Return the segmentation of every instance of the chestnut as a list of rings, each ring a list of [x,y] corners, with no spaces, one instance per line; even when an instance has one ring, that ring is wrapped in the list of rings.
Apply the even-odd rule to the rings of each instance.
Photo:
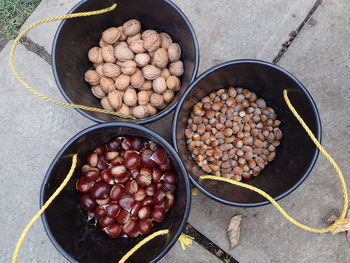
[[[154,168],[152,172],[152,176],[153,182],[157,183],[160,182],[162,175],[162,171],[158,168]]]
[[[138,217],[142,220],[148,219],[151,215],[152,211],[151,207],[147,206],[146,206],[144,207],[143,207],[140,209],[138,213]]]
[[[111,161],[111,165],[114,166],[120,165],[124,165],[125,161],[124,157],[120,156],[118,156],[112,160]]]
[[[140,155],[135,152],[131,153],[129,153],[125,158],[125,167],[131,170],[136,168],[140,166]]]
[[[151,157],[153,153],[150,149],[145,149],[140,153],[141,165],[146,168],[152,168],[156,167],[157,164],[152,160],[151,161]]]
[[[119,213],[121,209],[119,205],[114,203],[112,204],[110,204],[105,207],[106,214],[107,216],[112,218],[116,217]]]
[[[83,165],[81,169],[81,173],[84,174],[88,171],[92,169],[95,169],[93,168],[87,164],[86,164],[84,165]]]
[[[135,204],[131,210],[130,213],[132,217],[138,216],[137,215],[139,211],[142,207],[141,202],[135,202]]]
[[[171,192],[174,192],[176,189],[176,185],[174,184],[168,184],[164,182],[162,184],[164,190]]]
[[[85,177],[80,177],[76,182],[76,188],[79,192],[84,193],[85,193],[89,192],[94,184],[93,182],[88,182]]]
[[[105,152],[104,156],[107,161],[110,161],[116,158],[119,154],[118,152],[114,151],[108,151],[110,152]]]
[[[158,182],[156,185],[156,189],[165,189],[163,187],[163,183],[162,182]]]
[[[145,187],[149,186],[152,182],[152,177],[144,174],[140,174],[136,176],[136,179],[135,179],[139,186],[144,187]]]
[[[103,231],[111,238],[118,238],[120,236],[122,228],[120,224],[113,224],[111,225],[110,225],[104,228]]]
[[[124,184],[128,182],[131,178],[132,177],[128,174],[120,178],[115,178],[115,182],[119,184]]]
[[[137,182],[134,180],[127,182],[125,186],[125,192],[131,195],[135,194],[138,190],[139,189],[138,186]]]
[[[118,223],[123,224],[125,224],[128,220],[129,222],[129,220],[131,216],[129,212],[123,209],[122,208],[116,219]]]
[[[115,219],[107,216],[108,215],[103,216],[101,219],[100,217],[99,224],[102,228],[106,227],[115,223]]]
[[[115,166],[110,169],[110,174],[116,178],[120,178],[125,176],[126,174],[127,176],[127,171],[126,166],[122,165],[117,165],[119,166]]]
[[[148,168],[143,168],[145,167],[141,168],[139,171],[139,174],[144,175],[151,177],[152,177],[152,170]]]
[[[153,198],[151,197],[146,197],[141,203],[142,208],[144,206],[154,206],[155,203]]]
[[[141,137],[135,136],[132,141],[131,145],[134,150],[138,151],[142,150],[141,149],[144,145],[144,141]]]
[[[166,195],[165,191],[162,190],[158,190],[155,192],[154,199],[155,204],[162,204],[165,200]]]
[[[88,170],[84,175],[85,179],[89,182],[92,182],[97,180],[100,174],[98,169],[93,169],[95,170]]]
[[[111,199],[108,195],[106,198],[102,199],[97,199],[95,200],[98,205],[103,206],[101,205],[105,205],[109,203],[110,203]]]
[[[139,224],[138,228],[140,233],[142,234],[146,234],[150,233],[153,227],[153,225],[152,220],[148,219],[150,220],[139,220],[138,223]]]
[[[126,196],[122,196],[119,200],[119,205],[124,209],[128,211],[130,211],[133,206],[134,206],[135,202],[135,201],[133,197],[129,195],[124,195]]]
[[[131,149],[132,147],[132,141],[133,141],[132,137],[128,136],[127,136],[123,138],[121,143],[121,147],[125,150]]]
[[[83,209],[90,211],[95,209],[97,205],[97,204],[92,198],[90,193],[85,194],[81,195],[79,200],[81,205]]]
[[[122,156],[126,159],[130,154],[134,153],[138,154],[137,151],[136,151],[132,149],[129,149],[124,151]]]
[[[164,208],[158,207],[160,208],[155,208],[152,213],[151,216],[154,221],[159,222],[163,222],[165,220],[166,214]]]
[[[175,174],[173,173],[175,172],[167,172],[163,174],[162,179],[163,179],[165,183],[170,184],[176,184],[177,179]]]
[[[95,218],[95,215],[94,211],[87,211],[88,221],[89,221]]]
[[[150,159],[154,161],[156,164],[161,165],[165,163],[167,158],[167,154],[165,150],[163,148],[159,147],[153,152],[153,153]]]
[[[167,158],[165,163],[164,163],[160,165],[159,166],[160,170],[164,172],[165,172],[169,171],[173,169],[173,166],[171,161],[170,158]]]
[[[96,167],[98,162],[98,157],[97,153],[93,152],[94,153],[89,154],[87,158],[87,164],[91,167]]]
[[[91,189],[91,197],[94,199],[104,199],[109,195],[111,188],[112,187],[104,182],[97,182],[99,183],[95,183],[95,184]]]
[[[122,197],[124,193],[124,189],[121,185],[117,184],[113,186],[110,192],[110,197],[114,200],[118,200]]]
[[[99,156],[103,155],[105,153],[106,149],[106,147],[104,146],[97,146],[96,148],[95,146],[94,152]]]
[[[147,194],[145,189],[143,188],[139,188],[137,192],[133,194],[134,199],[136,200],[134,201],[141,201],[145,199],[143,198],[145,198]]]
[[[132,218],[123,226],[122,231],[125,234],[129,237],[136,237],[138,233],[138,223],[136,219]]]
[[[107,214],[106,213],[104,206],[103,208],[103,206],[100,206],[96,207],[94,214],[95,212],[95,218],[98,220]]]
[[[100,156],[98,160],[97,167],[98,169],[103,170],[107,169],[109,166],[109,165],[105,158],[103,157],[105,156],[101,156],[101,158]]]
[[[153,183],[151,183],[146,189],[146,194],[149,196],[154,196],[156,189],[156,185]]]
[[[166,192],[166,198],[164,204],[163,202],[165,210],[166,212],[170,210],[174,205],[175,204],[175,200],[174,195],[168,192],[167,194]]]
[[[105,170],[101,173],[101,177],[102,181],[106,182],[108,184],[113,185],[115,183],[114,178],[115,177],[112,177],[109,171],[110,170]]]
[[[135,177],[140,173],[138,168],[137,168],[130,170],[131,175],[133,178],[137,178]]]
[[[118,150],[121,144],[121,139],[117,138],[115,139],[114,139],[107,143],[107,150],[110,151],[114,151]]]

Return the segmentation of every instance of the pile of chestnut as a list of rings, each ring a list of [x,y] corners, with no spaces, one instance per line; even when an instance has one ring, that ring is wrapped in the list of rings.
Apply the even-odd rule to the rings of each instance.
[[[116,238],[120,236],[134,238],[141,234],[148,234],[152,229],[155,222],[161,222],[165,220],[167,212],[174,206],[175,200],[174,193],[176,189],[177,178],[171,161],[165,150],[153,142],[139,137],[126,136],[114,138],[106,144],[97,147],[87,157],[87,162],[81,168],[81,175],[76,183],[76,188],[80,193],[80,206],[87,211],[89,220],[95,219],[109,237]]]

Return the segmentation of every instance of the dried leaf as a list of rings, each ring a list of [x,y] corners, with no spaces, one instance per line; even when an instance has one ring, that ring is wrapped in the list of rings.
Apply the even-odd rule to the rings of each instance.
[[[331,232],[333,235],[338,233],[343,232],[350,231],[350,218],[345,218],[343,219],[342,219],[338,221],[338,225],[331,230]]]
[[[235,215],[230,221],[230,223],[227,231],[231,246],[231,249],[238,245],[240,236],[240,229],[242,216],[240,215]]]

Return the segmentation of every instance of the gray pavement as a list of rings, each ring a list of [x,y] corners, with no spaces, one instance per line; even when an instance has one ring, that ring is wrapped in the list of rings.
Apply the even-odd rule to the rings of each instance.
[[[0,187],[0,209],[2,216],[0,220],[0,262],[9,262],[16,242],[22,230],[38,207],[40,185],[47,169],[57,152],[77,132],[93,124],[74,110],[50,105],[33,96],[11,75],[7,62],[10,42],[0,54],[0,74],[2,123],[0,141],[2,147],[0,167],[2,183]],[[346,0],[327,0],[316,11],[278,63],[300,79],[314,97],[321,115],[323,131],[323,143],[338,162],[346,177],[350,167],[348,160],[350,117],[349,87],[350,48],[349,19],[350,3]],[[200,194],[193,197],[189,222],[209,238],[241,262],[322,262],[350,262],[350,250],[344,234],[333,236],[329,234],[317,235],[300,230],[284,220],[272,206],[246,209],[224,206]],[[195,28],[201,47],[201,71],[223,61],[239,58],[255,58],[272,61],[285,41],[289,38],[289,33],[297,28],[315,2],[303,0],[296,1],[272,0],[257,1],[253,4],[249,1],[228,0],[212,1],[194,1],[176,0],[176,4],[183,9]],[[285,209],[303,223],[314,226],[324,226],[322,219],[333,209],[338,209],[342,206],[340,189],[335,173],[326,160],[321,156],[311,175],[297,190],[280,202]],[[50,66],[38,56],[19,46],[15,57],[18,70],[34,87],[53,98],[64,100],[55,85]],[[66,262],[49,241],[40,222],[37,222],[29,233],[20,252],[19,262]],[[161,262],[221,262],[197,244],[183,252],[177,243]],[[26,25],[40,19],[63,14],[75,4],[76,0],[44,0],[28,20]],[[58,22],[41,26],[27,36],[51,52],[51,42]],[[243,215],[240,244],[231,251],[226,231],[230,218],[238,213]],[[161,124],[156,122],[150,126],[156,130],[161,125],[170,124],[171,115]],[[169,139],[169,133],[161,133]],[[212,20],[213,12],[218,19]]]

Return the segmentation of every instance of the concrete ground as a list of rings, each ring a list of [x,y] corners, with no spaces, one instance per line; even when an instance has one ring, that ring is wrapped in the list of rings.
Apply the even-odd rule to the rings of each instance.
[[[349,184],[348,172],[350,168],[349,157],[350,129],[349,99],[350,34],[348,29],[350,25],[350,2],[346,0],[324,0],[317,2],[315,10],[293,42],[293,35],[315,4],[315,0],[298,0],[294,1],[276,0],[247,1],[231,0],[213,1],[209,0],[176,0],[175,2],[186,14],[196,30],[201,50],[200,72],[223,61],[240,58],[255,58],[277,63],[300,79],[310,92],[318,105],[322,121],[323,133],[323,143],[341,167]],[[38,208],[40,185],[47,169],[55,155],[66,142],[79,131],[94,124],[72,109],[50,105],[33,96],[12,76],[7,63],[11,41],[0,54],[1,117],[0,158],[1,181],[0,188],[0,234],[0,262],[9,262],[17,240],[22,230]],[[327,234],[317,235],[300,230],[283,219],[272,205],[247,209],[224,206],[200,194],[193,197],[189,222],[201,232],[240,262],[350,262],[350,250],[344,234],[335,235]],[[279,202],[288,212],[302,222],[312,226],[324,226],[322,219],[334,209],[339,210],[342,206],[340,189],[335,173],[324,157],[320,157],[311,175],[297,190]],[[50,65],[42,58],[20,45],[17,50],[15,59],[18,70],[31,85],[50,97],[64,101],[55,84]],[[20,252],[18,262],[43,262],[62,263],[66,261],[56,250],[46,235],[41,222],[37,222],[30,231]],[[161,262],[165,263],[184,262],[222,262],[196,243],[184,252],[177,243]],[[43,0],[25,24],[29,24],[39,19],[65,14],[78,0]],[[51,44],[58,22],[40,26],[28,34],[29,39],[51,53]],[[226,231],[230,218],[238,213],[243,215],[240,244],[230,251]],[[149,125],[156,130],[163,125],[170,125],[171,115],[162,122]],[[171,134],[164,134],[164,129],[158,131],[168,138]]]

